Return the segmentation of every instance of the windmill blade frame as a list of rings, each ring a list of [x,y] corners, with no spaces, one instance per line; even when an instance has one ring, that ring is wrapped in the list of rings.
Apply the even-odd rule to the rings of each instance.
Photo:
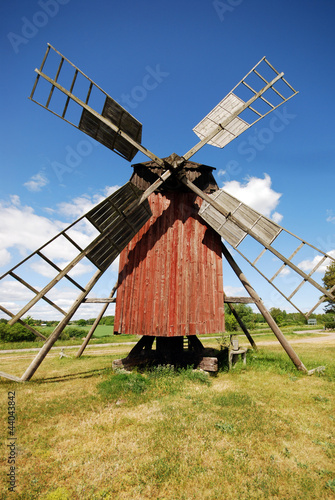
[[[335,301],[335,285],[330,291],[318,283],[311,277],[327,259],[331,262],[335,262],[335,258],[312,245],[293,233],[287,230],[270,219],[244,204],[228,193],[221,189],[210,195],[204,193],[185,177],[181,177],[181,181],[201,197],[204,201],[199,211],[199,215],[253,267],[270,284],[296,309],[307,318],[311,315],[314,310],[327,298]],[[292,302],[292,298],[307,281],[324,295],[307,313],[303,313],[299,307]],[[286,266],[290,268],[303,278],[302,280],[289,296],[280,290],[273,282]],[[291,261],[305,245],[321,256],[308,275]],[[267,250],[284,262],[271,278],[267,277],[256,265]],[[291,255],[287,258],[272,246],[276,239],[283,232],[289,234],[300,243]],[[252,261],[241,252],[238,247],[248,234],[264,247],[260,254]]]
[[[206,144],[213,145],[220,148],[224,147],[260,120],[299,93],[284,79],[284,72],[279,73],[264,56],[245,76],[220,103],[197,124],[193,129],[196,134],[202,140],[182,156],[185,160],[189,159]],[[274,76],[269,82],[257,69],[263,62],[272,70]],[[251,98],[246,101],[235,94],[241,87],[245,87],[252,94]],[[250,75],[256,76],[258,83],[262,85],[262,89],[256,90],[246,81]],[[286,98],[275,86],[280,80],[290,92]],[[258,100],[262,101],[267,107],[267,111],[258,110],[252,104],[256,105]],[[255,119],[252,118],[250,123],[241,117],[247,109]],[[263,95],[269,91],[273,91],[273,95],[266,99]]]
[[[86,289],[75,281],[68,273],[85,257],[103,274],[123,249],[152,215],[148,202],[143,200],[141,204],[136,206],[136,210],[128,210],[127,214],[124,213],[125,209],[133,205],[144,192],[137,188],[129,182],[58,234],[6,273],[0,277],[0,281],[9,276],[34,293],[34,297],[16,314],[9,313],[13,316],[8,323],[12,325],[34,306],[41,298],[65,317],[69,314],[48,298],[46,294],[64,278],[68,280],[82,292]],[[35,256],[39,257],[46,264],[57,271],[57,275],[45,286],[39,291],[16,273],[20,267]],[[78,252],[76,256],[63,269],[44,254],[48,247],[60,237],[64,237],[74,250]],[[98,234],[84,249],[68,233],[84,220],[89,223],[97,230]]]
[[[104,145],[130,162],[139,151],[162,166],[165,166],[161,159],[141,144],[142,124],[120,105],[99,86],[68,59],[49,43],[40,67],[34,70],[37,74],[29,99]],[[54,79],[43,72],[51,52],[60,58]],[[67,97],[60,113],[55,111],[50,107],[55,88]],[[78,75],[82,75],[88,86],[85,101],[74,94],[75,86]],[[64,62],[74,71],[69,90],[60,84],[59,80],[64,70]],[[35,97],[41,78],[50,85],[45,104]],[[98,112],[89,105],[93,90],[97,92],[104,98],[102,113]],[[69,113],[69,105],[72,101],[82,109],[80,117],[75,120],[66,118]]]

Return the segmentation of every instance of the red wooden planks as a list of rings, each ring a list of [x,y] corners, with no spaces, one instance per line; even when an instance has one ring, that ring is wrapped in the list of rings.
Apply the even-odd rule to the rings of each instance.
[[[169,192],[164,194],[154,193],[148,198],[153,215],[123,251],[120,256],[119,273],[119,285],[117,293],[114,328],[115,332],[120,333],[159,336],[177,336],[224,332],[224,307],[221,244],[221,239],[215,231],[205,225],[198,215],[198,209],[202,200],[192,193]]]

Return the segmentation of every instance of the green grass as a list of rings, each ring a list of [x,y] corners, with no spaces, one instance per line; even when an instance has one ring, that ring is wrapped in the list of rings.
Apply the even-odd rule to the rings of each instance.
[[[114,347],[112,354],[86,355],[79,359],[48,357],[29,384],[18,384],[1,378],[1,421],[6,422],[7,392],[15,390],[17,415],[17,446],[18,486],[16,496],[19,500],[38,499],[44,500],[145,499],[205,500],[220,499],[333,499],[335,491],[334,391],[335,371],[335,345],[299,344],[295,349],[307,367],[327,366],[325,373],[309,377],[297,371],[280,346],[266,346],[257,353],[248,351],[246,368],[239,362],[231,372],[221,372],[215,377],[209,377],[202,372],[190,370],[174,370],[166,366],[140,372],[112,372],[111,367],[112,359],[123,356],[128,351],[124,346]],[[24,355],[16,357],[2,357],[2,370],[22,372],[27,360]],[[7,464],[2,460],[0,497],[7,500],[6,481]],[[6,457],[7,436],[5,431],[0,437],[1,457]]]

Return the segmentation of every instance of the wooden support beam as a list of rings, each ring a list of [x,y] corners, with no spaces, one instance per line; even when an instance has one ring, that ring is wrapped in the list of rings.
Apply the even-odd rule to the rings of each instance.
[[[76,300],[70,308],[67,314],[63,319],[57,326],[54,331],[47,340],[25,372],[21,377],[21,381],[26,381],[30,379],[36,371],[54,344],[58,339],[64,329],[81,304],[86,296],[91,290],[97,282],[103,273],[103,271],[98,270],[91,279],[86,286],[85,291],[80,293]]]
[[[99,323],[106,311],[109,305],[109,303],[105,303],[105,304],[98,315],[93,324],[77,353],[76,356],[78,358],[81,356],[93,335]],[[118,281],[113,288],[110,294],[110,298],[112,298],[116,291],[118,286]]]
[[[36,254],[42,258],[45,261],[58,272],[58,273],[62,271],[57,265],[44,255],[41,251],[37,251]],[[78,283],[68,275],[63,276],[67,279],[74,285],[82,291],[84,291],[84,288]]]
[[[117,299],[109,297],[111,298],[87,298],[82,302],[87,303],[97,303],[106,304],[115,303]]]
[[[292,361],[298,369],[307,373],[307,369],[306,368],[286,339],[276,323],[258,295],[249,282],[241,270],[224,244],[222,242],[222,250],[225,257],[235,273],[240,280],[242,284],[249,294],[255,301],[255,303],[261,313],[282,346]]]
[[[245,304],[254,303],[255,301],[253,298],[249,297],[233,297],[225,296],[224,301],[225,303],[230,304],[236,304],[240,303]]]
[[[11,276],[22,284],[38,296],[40,292],[20,277],[16,274],[14,272],[10,272],[9,275]],[[64,315],[66,315],[66,312],[53,302],[44,295],[40,297],[57,310]],[[13,324],[10,320],[8,324]]]
[[[254,341],[249,332],[246,326],[238,314],[236,310],[231,303],[228,303],[228,305],[233,314],[242,330],[248,339],[253,349],[257,351],[257,346]],[[254,302],[254,300],[251,301]]]
[[[18,382],[22,382],[22,380],[18,377],[8,374],[4,372],[0,371],[0,377],[6,378],[13,381]]]
[[[189,344],[189,348],[194,351],[198,353],[200,353],[204,351],[204,347],[199,338],[195,335],[190,335],[188,336],[187,336]]]

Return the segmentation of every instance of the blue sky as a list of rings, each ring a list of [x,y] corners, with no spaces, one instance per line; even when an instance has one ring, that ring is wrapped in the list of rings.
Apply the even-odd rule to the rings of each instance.
[[[84,135],[28,100],[35,78],[34,67],[39,67],[48,41],[143,123],[142,143],[160,157],[185,153],[198,141],[192,129],[236,84],[264,55],[300,93],[285,105],[280,130],[271,130],[271,114],[222,150],[208,145],[191,159],[215,167],[217,182],[270,217],[274,217],[285,227],[326,252],[335,251],[334,165],[334,106],[333,91],[335,72],[334,56],[335,36],[333,27],[335,3],[324,0],[309,0],[301,2],[253,0],[191,1],[171,0],[167,2],[126,0],[122,2],[97,0],[47,0],[33,1],[14,0],[0,4],[2,73],[1,84],[2,113],[1,128],[0,240],[0,273],[4,272],[108,193],[128,180],[132,171],[130,164],[99,144],[83,149]],[[268,306],[290,307],[275,296],[243,261],[236,258]],[[95,293],[103,297],[116,281],[115,264]],[[224,278],[227,290],[240,294],[239,285],[225,265]],[[8,284],[0,288],[0,297],[13,310],[15,293],[8,294]],[[150,90],[142,90],[146,76],[155,72],[158,85]],[[308,294],[301,298],[301,307],[307,309],[311,299]],[[139,153],[132,163],[146,161],[146,157]],[[55,166],[60,164],[69,167],[61,175]],[[92,306],[83,315],[93,316],[96,311]],[[77,155],[71,164],[68,160],[73,151]],[[257,146],[250,147],[252,139],[258,138]],[[312,254],[305,259],[312,261],[316,255]],[[36,314],[47,314],[42,308]]]

